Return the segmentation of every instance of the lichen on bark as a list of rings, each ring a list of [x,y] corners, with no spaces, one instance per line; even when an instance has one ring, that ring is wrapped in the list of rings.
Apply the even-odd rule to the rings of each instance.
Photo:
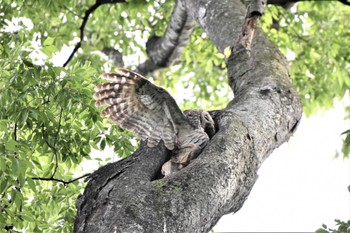
[[[250,192],[257,178],[257,172],[262,163],[274,149],[289,139],[294,132],[302,114],[302,108],[299,97],[292,86],[286,62],[276,47],[259,29],[256,34],[250,51],[238,52],[227,62],[229,82],[236,97],[222,110],[211,112],[218,125],[218,131],[198,158],[182,170],[168,177],[158,180],[161,166],[170,155],[162,144],[155,148],[148,148],[143,144],[136,152],[125,159],[101,168],[92,176],[84,192],[77,202],[78,213],[75,224],[75,232],[208,232],[224,214],[237,212],[242,206]],[[245,16],[245,8],[239,0],[186,0],[185,4],[187,13],[196,20],[221,52],[228,46],[233,47]]]

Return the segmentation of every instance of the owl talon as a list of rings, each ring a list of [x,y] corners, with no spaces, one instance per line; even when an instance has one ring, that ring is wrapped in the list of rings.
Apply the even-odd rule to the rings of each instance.
[[[172,157],[170,160],[163,164],[162,169],[161,173],[165,176],[167,176],[182,169],[188,165],[194,158],[196,158],[201,151],[201,148],[193,144],[179,151],[174,155]]]
[[[104,116],[108,116],[109,120],[120,125],[123,128],[132,131],[136,136],[142,140],[148,140],[147,147],[155,147],[162,140],[166,148],[174,153],[172,159],[162,165],[162,173],[166,176],[179,170],[185,167],[194,159],[195,159],[206,145],[215,132],[215,127],[214,122],[211,116],[208,112],[201,110],[189,110],[182,112],[171,95],[166,90],[151,83],[141,75],[127,69],[119,68],[113,73],[107,73],[100,76],[104,79],[110,80],[110,82],[99,85],[95,88],[95,93],[93,97],[96,99],[96,107],[107,105],[100,115]]]
[[[176,172],[182,168],[179,168],[179,164],[177,163],[172,162],[172,160],[170,160],[165,163],[164,163],[162,167],[161,172],[164,176],[167,176],[175,172]]]

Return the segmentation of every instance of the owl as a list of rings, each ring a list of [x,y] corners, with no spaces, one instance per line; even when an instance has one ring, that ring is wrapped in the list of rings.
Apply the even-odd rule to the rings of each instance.
[[[100,76],[104,79],[112,81],[96,86],[94,95],[97,107],[105,105],[107,106],[101,113],[102,116],[108,116],[109,120],[132,132],[141,140],[147,140],[147,147],[156,147],[160,141],[163,141],[166,148],[172,151],[172,158],[162,166],[162,173],[166,176],[181,169],[189,164],[191,160],[197,157],[206,145],[215,131],[214,121],[208,112],[201,110],[189,110],[182,112],[173,98],[166,90],[153,84],[139,74],[126,69],[119,68],[113,73],[107,73]]]

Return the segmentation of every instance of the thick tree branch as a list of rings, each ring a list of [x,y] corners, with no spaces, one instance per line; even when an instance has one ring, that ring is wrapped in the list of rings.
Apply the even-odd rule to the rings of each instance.
[[[156,65],[149,59],[144,62],[140,64],[136,67],[135,71],[145,76],[145,75],[154,71],[160,68],[160,66]]]
[[[125,2],[125,0],[96,0],[95,4],[90,7],[90,8],[86,10],[84,15],[83,20],[80,27],[79,26],[80,34],[80,40],[75,46],[72,52],[65,63],[64,62],[63,67],[66,67],[71,60],[74,56],[75,54],[81,46],[83,41],[84,41],[84,32],[86,24],[91,14],[99,7],[104,4],[108,4]]]
[[[177,0],[175,5],[165,33],[162,37],[154,36],[148,41],[146,45],[146,49],[149,59],[144,63],[139,65],[136,69],[136,71],[144,75],[155,70],[156,69],[169,66],[175,62],[179,57],[183,48],[187,43],[192,33],[195,23],[192,17],[190,17],[186,12],[183,0]]]
[[[78,214],[75,224],[75,232],[208,232],[224,214],[236,212],[241,208],[256,181],[258,169],[273,150],[289,139],[295,130],[302,113],[300,98],[292,87],[287,64],[284,58],[272,42],[267,39],[260,30],[256,30],[250,51],[245,49],[236,50],[227,63],[230,85],[236,96],[224,110],[212,112],[219,129],[199,157],[182,170],[168,177],[160,179],[159,172],[168,155],[163,145],[153,148],[141,147],[131,156],[116,163],[110,164],[100,169],[92,175],[84,193],[77,201]],[[234,47],[240,33],[246,10],[239,0],[189,0],[184,3],[188,14],[195,18],[221,52],[227,47]]]
[[[109,223],[105,224],[100,224],[100,217],[104,215],[106,210],[102,208],[95,209],[100,205],[100,201],[105,202],[111,201],[122,205],[132,198],[134,203],[141,201],[147,201],[143,198],[139,200],[140,196],[144,194],[145,186],[150,187],[150,181],[159,175],[162,164],[166,161],[168,155],[167,151],[163,145],[153,148],[148,148],[143,142],[139,149],[132,155],[116,163],[109,164],[99,169],[90,176],[89,184],[86,188],[83,195],[79,197],[76,204],[79,214],[75,223],[75,232],[92,232],[96,230],[98,232],[136,232],[130,228],[111,227]],[[127,211],[129,216],[132,215],[132,210],[120,208],[111,207],[115,212],[111,218],[123,216]],[[119,193],[122,199],[118,200],[113,197],[115,192]],[[136,192],[132,187],[140,187],[141,189]],[[120,179],[127,181],[127,183],[121,182],[114,182]],[[96,222],[99,222],[98,226],[94,226]],[[107,207],[106,202],[103,206]]]
[[[350,1],[348,0],[337,0],[340,2],[346,5],[350,6]]]
[[[107,55],[109,59],[115,66],[120,67],[124,67],[123,55],[117,50],[113,48],[110,48],[106,47],[101,51],[106,55]]]

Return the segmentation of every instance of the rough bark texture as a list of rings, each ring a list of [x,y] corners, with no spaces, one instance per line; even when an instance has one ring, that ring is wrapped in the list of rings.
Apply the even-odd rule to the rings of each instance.
[[[222,215],[239,211],[250,192],[257,178],[257,170],[272,151],[284,142],[288,140],[295,130],[303,112],[299,97],[292,87],[287,66],[283,57],[276,48],[258,29],[253,41],[251,52],[239,49],[228,61],[229,83],[236,96],[224,110],[212,112],[218,126],[218,131],[198,158],[181,171],[163,179],[158,179],[161,165],[166,161],[168,154],[163,144],[151,149],[143,145],[128,158],[101,168],[91,177],[84,193],[77,201],[78,214],[75,224],[75,232],[207,232],[215,225]],[[239,0],[186,0],[185,4],[188,14],[195,18],[221,52],[228,46],[233,46],[238,37],[245,14],[245,9]]]
[[[124,67],[124,65],[123,56],[121,52],[113,48],[110,48],[106,47],[101,51],[106,55],[107,55],[109,59],[115,66],[120,67]]]

